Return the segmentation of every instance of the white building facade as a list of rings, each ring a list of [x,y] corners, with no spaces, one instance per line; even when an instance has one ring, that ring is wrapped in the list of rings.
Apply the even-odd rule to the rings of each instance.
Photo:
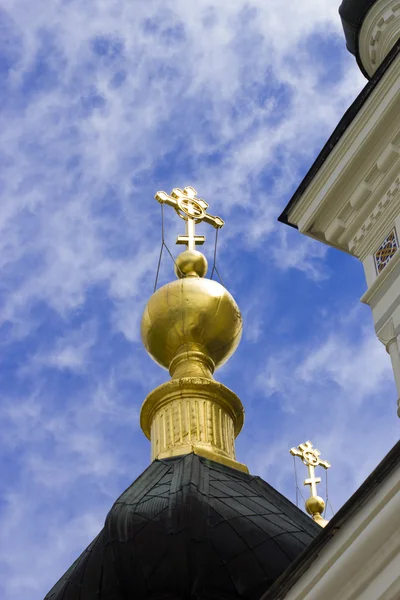
[[[340,122],[281,216],[279,220],[298,228],[300,232],[356,257],[363,263],[366,278],[367,290],[360,300],[371,307],[377,336],[390,354],[399,398],[400,394],[400,254],[399,250],[400,228],[400,2],[396,0],[344,0],[341,10],[348,47],[355,53],[361,69],[370,80]],[[353,20],[351,24],[345,21],[345,17]]]
[[[400,600],[400,441],[391,451],[365,482],[340,510],[321,533],[263,597],[262,600]]]
[[[377,336],[390,354],[399,399],[400,392],[400,73],[400,0],[343,0],[340,10],[348,49],[354,54],[362,71],[369,81],[342,119],[278,220],[298,229],[301,233],[356,257],[363,263],[367,288],[360,300],[371,307]],[[304,552],[275,583],[261,600],[400,600],[400,441]]]

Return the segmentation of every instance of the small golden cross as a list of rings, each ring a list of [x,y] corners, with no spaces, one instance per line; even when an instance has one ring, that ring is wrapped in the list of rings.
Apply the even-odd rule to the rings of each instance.
[[[304,485],[310,485],[310,496],[313,497],[317,496],[317,489],[316,484],[321,482],[321,477],[315,477],[315,467],[320,466],[327,469],[332,465],[327,461],[319,458],[321,453],[318,449],[314,448],[312,442],[308,441],[301,444],[296,448],[294,447],[290,449],[290,453],[294,456],[299,456],[304,464],[308,467],[309,478],[304,480]]]
[[[211,225],[217,229],[223,227],[224,222],[220,217],[209,215],[206,211],[209,204],[202,199],[196,198],[197,192],[193,187],[187,185],[183,190],[175,187],[170,195],[162,191],[156,192],[155,199],[162,204],[167,204],[173,207],[179,216],[186,221],[186,235],[181,235],[177,237],[176,244],[186,244],[189,250],[195,250],[196,245],[204,244],[205,240],[205,236],[201,236],[195,235],[195,224],[203,221]]]

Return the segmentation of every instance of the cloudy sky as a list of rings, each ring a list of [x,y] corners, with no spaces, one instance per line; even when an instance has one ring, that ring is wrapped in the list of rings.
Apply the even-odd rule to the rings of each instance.
[[[329,477],[330,500],[337,511],[397,440],[396,395],[387,353],[375,338],[369,308],[358,302],[366,286],[359,262],[308,239],[275,221],[336,124],[365,83],[345,45],[336,3],[331,0],[194,0],[78,0],[3,0],[0,16],[0,197],[0,325],[1,365],[0,597],[4,600],[39,600],[98,532],[113,501],[149,465],[149,444],[138,427],[139,408],[147,393],[168,377],[146,354],[139,337],[140,315],[153,288],[160,242],[160,210],[154,192],[192,184],[226,222],[220,236],[218,266],[225,283],[238,302],[244,317],[244,336],[238,352],[216,376],[241,397],[246,410],[246,425],[237,442],[238,459],[294,501],[295,497],[293,465],[288,449],[310,438],[333,464]],[[175,253],[174,240],[184,224],[166,209],[166,241]],[[160,284],[173,278],[173,264],[165,254],[161,268]],[[212,256],[214,234],[211,230],[205,252]]]

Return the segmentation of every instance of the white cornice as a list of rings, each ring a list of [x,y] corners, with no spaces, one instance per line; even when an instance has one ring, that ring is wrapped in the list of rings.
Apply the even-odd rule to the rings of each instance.
[[[336,174],[335,181],[342,171],[341,164],[344,156],[350,151],[352,155],[356,154],[361,141],[366,138],[376,121],[383,117],[387,110],[390,103],[397,95],[396,83],[400,74],[400,56],[383,76],[381,80],[346,130],[310,183],[303,194],[290,211],[289,216],[290,223],[298,225],[299,221],[307,210],[311,202],[318,197],[329,185],[329,179]]]
[[[373,208],[368,198],[390,170],[390,161],[396,160],[387,154],[395,137],[394,153],[400,152],[400,140],[393,125],[399,126],[400,102],[399,82],[400,76],[400,57],[397,57],[380,81],[316,174],[303,194],[289,213],[289,222],[297,225],[300,231],[349,253],[348,243]],[[393,180],[382,184],[387,189]],[[341,238],[344,243],[338,243]]]
[[[381,241],[393,226],[393,222],[399,213],[400,203],[400,174],[395,179],[379,200],[375,200],[373,204],[373,208],[359,229],[349,242],[349,248],[352,254],[356,255],[360,260],[364,260],[368,254],[374,253]]]
[[[380,155],[374,155],[368,145],[360,149],[360,157],[364,158],[361,162],[364,166],[368,158],[374,157],[371,167],[363,174],[362,167],[356,168],[357,176],[353,184],[355,188],[341,209],[339,215],[347,215],[343,231],[333,240],[336,247],[346,249],[353,255],[362,260],[365,253],[365,248],[376,231],[375,227],[373,231],[371,226],[379,222],[379,228],[385,227],[389,212],[393,208],[397,190],[396,180],[400,171],[400,133],[391,139],[382,133],[381,139],[386,145]],[[355,204],[354,199],[361,190],[364,190],[363,200]],[[395,158],[390,163],[381,159],[391,155]],[[342,197],[346,198],[345,192]]]

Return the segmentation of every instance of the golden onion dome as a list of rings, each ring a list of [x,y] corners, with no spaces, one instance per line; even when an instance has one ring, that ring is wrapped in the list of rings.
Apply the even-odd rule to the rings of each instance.
[[[242,333],[242,319],[240,311],[234,299],[228,291],[216,281],[199,277],[189,276],[169,283],[157,290],[149,299],[142,318],[141,335],[143,343],[148,352],[158,364],[169,369],[174,358],[188,351],[196,351],[208,357],[213,363],[212,371],[226,362],[236,349],[240,341]]]

